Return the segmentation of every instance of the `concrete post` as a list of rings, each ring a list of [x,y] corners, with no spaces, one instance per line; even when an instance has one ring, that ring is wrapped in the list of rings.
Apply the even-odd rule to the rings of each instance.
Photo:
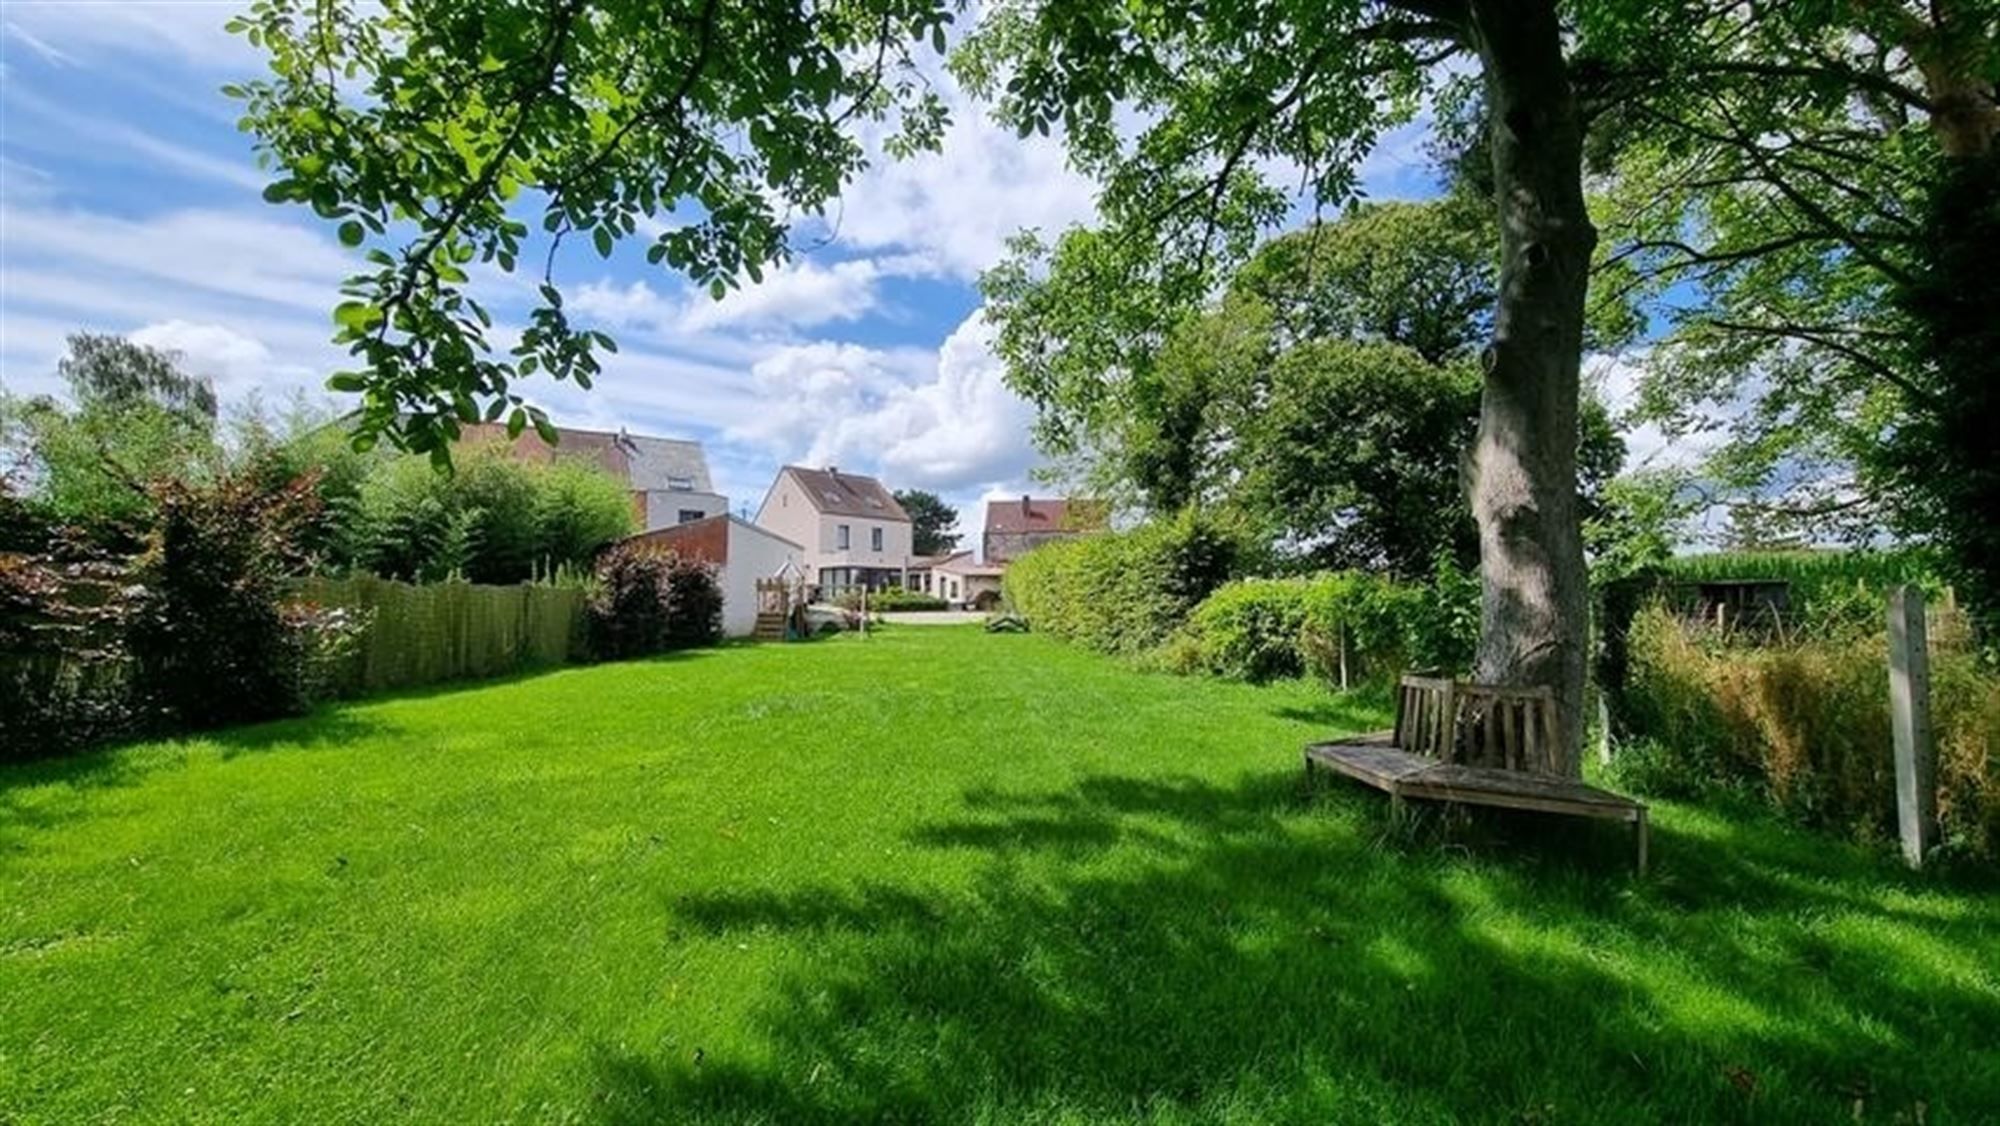
[[[1929,673],[1924,601],[1920,590],[1906,584],[1892,590],[1889,603],[1889,664],[1890,698],[1899,833],[1906,861],[1914,868],[1921,866],[1926,855],[1937,844],[1935,747],[1932,742],[1929,712]]]

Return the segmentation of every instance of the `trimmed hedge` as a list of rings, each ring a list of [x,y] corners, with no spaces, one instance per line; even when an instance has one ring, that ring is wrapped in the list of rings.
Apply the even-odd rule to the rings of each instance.
[[[944,599],[922,593],[892,589],[869,592],[865,600],[869,613],[904,612],[934,612],[949,610],[949,605]],[[858,611],[862,604],[860,592],[851,591],[841,594],[836,604],[845,609]]]
[[[1006,604],[1037,630],[1107,653],[1137,655],[1161,646],[1186,620],[1193,608],[1231,576],[1241,552],[1236,535],[1217,522],[1191,510],[1171,519],[1157,521],[1127,532],[1109,532],[1053,542],[1037,548],[1009,565],[1004,581]]]
[[[1470,662],[1478,628],[1478,581],[1445,563],[1427,584],[1402,583],[1354,571],[1285,579],[1251,578],[1223,585],[1194,609],[1185,628],[1167,645],[1162,660],[1177,672],[1202,672],[1255,682],[1306,674],[1336,686],[1344,681],[1350,686],[1387,681],[1412,668],[1463,670]]]

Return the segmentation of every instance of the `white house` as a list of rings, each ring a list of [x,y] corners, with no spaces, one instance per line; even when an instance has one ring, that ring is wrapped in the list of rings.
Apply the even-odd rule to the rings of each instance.
[[[781,537],[803,545],[807,580],[818,587],[821,598],[831,598],[858,587],[874,590],[904,587],[911,557],[913,528],[909,517],[887,489],[873,477],[841,472],[835,467],[819,469],[788,465],[780,470],[756,515],[755,524]]]
[[[997,609],[1001,602],[1004,566],[978,562],[970,550],[956,552],[938,559],[931,566],[925,591],[954,605],[983,610]]]
[[[698,559],[716,566],[723,595],[723,629],[726,637],[750,636],[754,631],[758,611],[756,585],[759,579],[792,578],[801,573],[805,551],[801,545],[734,516],[722,514],[635,535],[629,541],[670,549],[683,558]]]

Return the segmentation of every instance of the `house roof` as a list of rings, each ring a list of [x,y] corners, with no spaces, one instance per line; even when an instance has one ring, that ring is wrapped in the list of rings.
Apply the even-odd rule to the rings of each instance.
[[[565,455],[586,458],[627,483],[635,491],[687,491],[707,493],[714,491],[703,450],[699,442],[611,432],[557,427],[558,444],[549,447],[530,429],[512,441],[514,455],[530,459],[548,461]],[[505,427],[498,423],[481,423],[465,426],[462,441],[505,441]]]
[[[941,571],[966,577],[999,577],[1004,575],[1005,567],[994,564],[983,564],[976,561],[971,551],[959,551],[943,557],[932,566],[932,570]]]
[[[1014,534],[1036,532],[1097,530],[1106,525],[1106,507],[1101,501],[1083,498],[1067,499],[1023,497],[1016,499],[986,501],[984,531],[991,533]]]
[[[910,518],[890,492],[872,477],[842,472],[833,467],[818,469],[787,465],[780,471],[782,475],[789,475],[798,483],[810,503],[822,514],[869,518],[908,523]]]

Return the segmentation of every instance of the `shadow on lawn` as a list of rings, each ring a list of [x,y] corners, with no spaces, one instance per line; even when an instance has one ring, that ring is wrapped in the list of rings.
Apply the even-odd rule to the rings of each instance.
[[[395,727],[378,718],[334,706],[308,715],[209,732],[193,732],[136,745],[102,747],[63,756],[0,765],[0,848],[10,847],[93,810],[89,797],[92,792],[134,786],[162,771],[185,765],[193,755],[216,751],[224,761],[281,747],[293,749],[326,749],[392,734]]]
[[[1334,816],[1310,811],[1295,779],[1274,772],[1232,787],[1095,776],[1060,794],[969,793],[956,816],[916,829],[916,845],[987,853],[967,893],[920,895],[888,883],[673,899],[675,923],[699,934],[745,940],[773,931],[809,939],[757,1012],[766,1050],[751,1059],[707,1059],[602,1048],[595,1062],[605,1121],[1008,1121],[1030,1117],[1291,1120],[1845,1120],[1858,1097],[1872,1121],[1927,1103],[1931,1121],[1973,1120],[2000,1103],[2000,1073],[1984,1051],[2000,1021],[2000,997],[1978,967],[2000,921],[1992,900],[1945,900],[1948,910],[1888,906],[1907,879],[1858,852],[1762,826],[1689,817],[1658,832],[1662,875],[1643,883],[1517,838],[1544,832],[1509,823],[1517,848],[1456,864],[1457,830],[1394,827],[1376,803],[1344,790],[1328,797]]]

